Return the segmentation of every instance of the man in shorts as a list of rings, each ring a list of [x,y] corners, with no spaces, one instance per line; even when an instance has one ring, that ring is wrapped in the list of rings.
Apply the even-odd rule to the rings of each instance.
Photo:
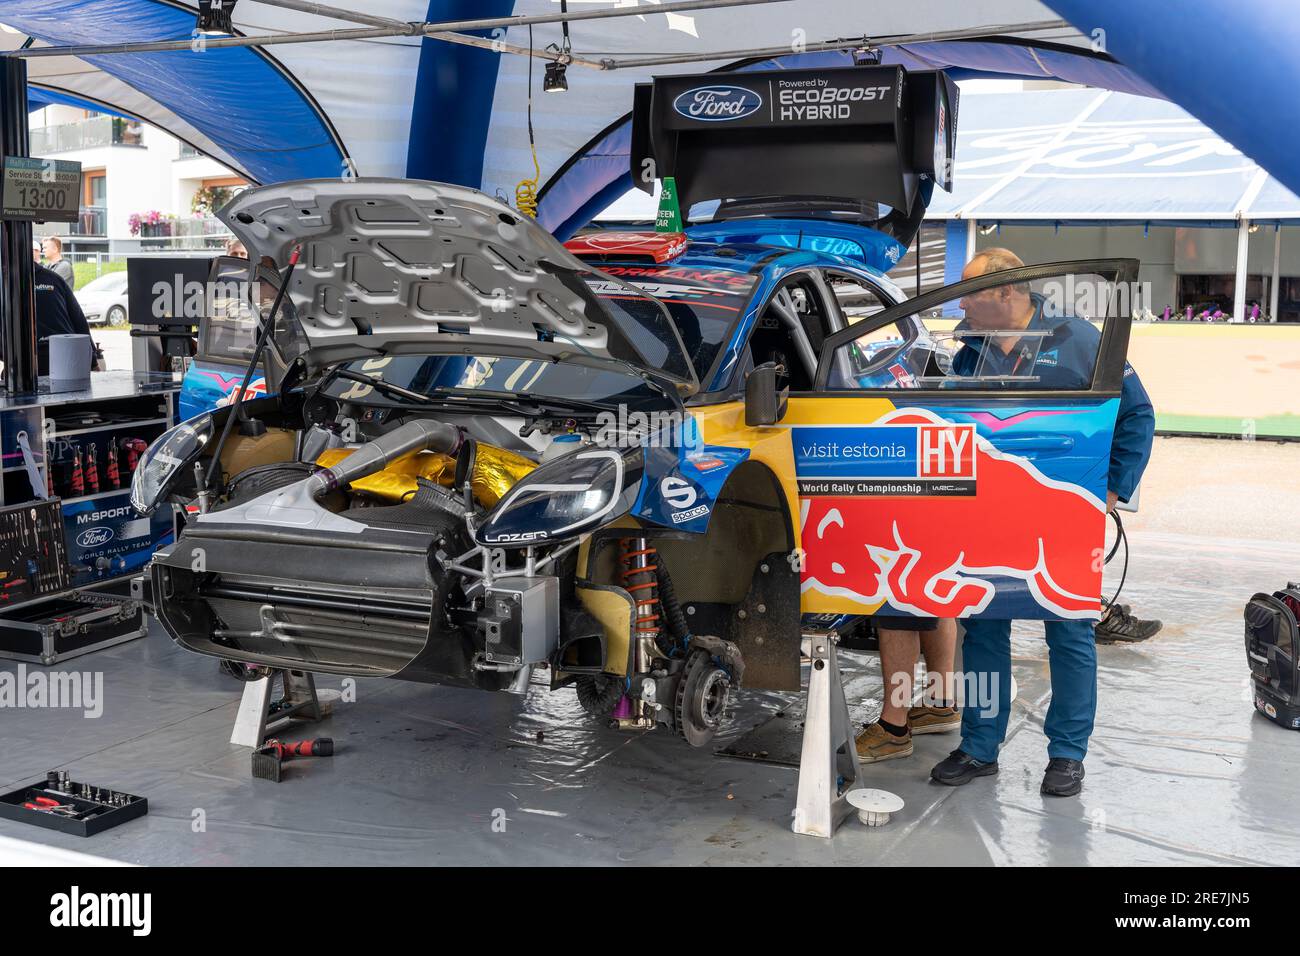
[[[868,725],[856,738],[856,748],[860,761],[867,763],[910,756],[913,752],[912,736],[916,734],[953,732],[961,727],[961,716],[956,706],[953,673],[956,642],[956,620],[915,617],[877,616],[873,618],[877,629],[882,676],[884,683],[884,705],[878,721]],[[913,682],[918,656],[923,653],[926,661],[927,679],[921,702],[913,707]]]

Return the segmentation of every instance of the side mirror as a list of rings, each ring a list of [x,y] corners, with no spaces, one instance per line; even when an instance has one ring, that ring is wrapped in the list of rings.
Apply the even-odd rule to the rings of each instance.
[[[745,422],[747,426],[756,427],[775,425],[783,418],[788,406],[789,388],[778,388],[779,377],[782,370],[776,363],[768,362],[756,367],[748,374],[745,384]]]

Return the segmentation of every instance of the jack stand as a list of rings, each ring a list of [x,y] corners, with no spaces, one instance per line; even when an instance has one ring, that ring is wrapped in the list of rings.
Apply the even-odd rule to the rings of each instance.
[[[231,744],[259,749],[269,735],[291,719],[304,720],[319,720],[331,714],[334,702],[342,695],[337,691],[325,691],[318,694],[311,674],[303,671],[274,670],[266,677],[246,683],[230,740]],[[277,674],[281,679],[284,694],[282,707],[271,713],[272,694]]]
[[[849,791],[860,784],[862,775],[856,750],[853,729],[843,688],[836,649],[839,637],[835,631],[808,631],[803,634],[802,649],[811,662],[798,782],[797,804],[793,814],[793,832],[830,839],[841,821],[854,812],[846,798]]]

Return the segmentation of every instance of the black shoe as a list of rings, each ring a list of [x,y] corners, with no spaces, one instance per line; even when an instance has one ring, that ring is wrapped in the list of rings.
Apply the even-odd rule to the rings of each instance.
[[[966,784],[976,777],[996,774],[999,768],[997,762],[987,762],[981,761],[958,749],[951,752],[951,754],[932,769],[930,776],[934,781],[950,786],[958,786]]]
[[[1042,794],[1054,796],[1070,796],[1078,794],[1082,788],[1082,783],[1085,773],[1083,762],[1067,758],[1050,758],[1040,789]]]
[[[1106,617],[1094,626],[1094,636],[1096,641],[1103,644],[1122,643],[1137,643],[1148,639],[1161,630],[1162,622],[1158,620],[1142,620],[1132,615],[1126,605],[1114,605],[1110,610]]]

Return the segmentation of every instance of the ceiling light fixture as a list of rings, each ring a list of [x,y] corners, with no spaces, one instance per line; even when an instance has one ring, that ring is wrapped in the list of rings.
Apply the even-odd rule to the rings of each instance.
[[[206,36],[231,36],[234,32],[231,18],[237,0],[198,0],[198,13],[195,33]]]

